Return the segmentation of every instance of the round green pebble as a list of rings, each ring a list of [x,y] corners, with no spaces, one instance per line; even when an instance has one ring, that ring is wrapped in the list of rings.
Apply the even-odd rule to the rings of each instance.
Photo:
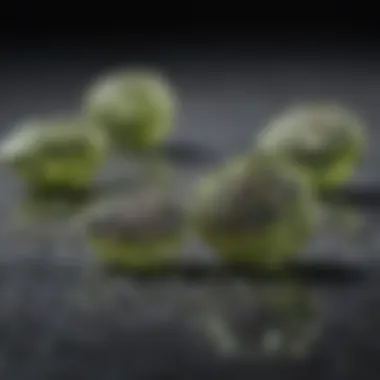
[[[295,168],[268,155],[262,153],[244,157],[240,157],[218,170],[201,181],[194,204],[193,220],[202,239],[225,261],[254,263],[258,265],[273,266],[281,265],[287,258],[295,254],[315,231],[318,220],[318,213],[312,188],[303,174]]]
[[[170,84],[160,73],[145,69],[128,69],[114,72],[99,78],[88,90],[84,97],[84,113],[107,131],[115,147],[123,151],[127,150],[136,151],[143,150],[154,147],[162,143],[173,127],[177,102],[175,94]]]
[[[174,259],[178,257],[185,232],[186,213],[181,205],[168,195],[161,192],[143,190],[115,198],[111,200],[101,202],[86,213],[84,217],[84,227],[89,245],[104,264],[117,268],[127,268],[148,269],[165,261]]]
[[[325,190],[339,186],[345,182],[352,174],[365,148],[366,136],[365,125],[360,119],[346,108],[338,104],[332,103],[310,103],[289,109],[270,123],[260,134],[255,147],[280,155],[303,168],[308,175],[313,185],[318,189]]]
[[[14,169],[22,179],[27,181],[32,189],[43,189],[53,187],[59,187],[77,189],[82,189],[87,187],[98,168],[106,156],[108,148],[108,138],[102,131],[78,120],[68,119],[60,119],[58,120],[34,120],[23,123],[18,127],[10,131],[9,135],[4,138],[0,146],[0,160]]]

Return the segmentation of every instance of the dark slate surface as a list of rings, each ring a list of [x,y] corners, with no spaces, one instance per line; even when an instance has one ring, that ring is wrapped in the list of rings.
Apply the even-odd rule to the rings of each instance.
[[[251,351],[263,342],[265,329],[278,325],[285,317],[273,317],[258,300],[259,286],[236,279],[223,283],[188,284],[175,279],[145,283],[110,277],[98,272],[91,255],[73,230],[60,227],[60,223],[68,225],[66,217],[52,223],[35,219],[24,225],[15,224],[15,211],[22,194],[22,185],[3,167],[0,173],[0,375],[2,379],[55,379],[204,379],[209,378],[304,379],[377,379],[380,372],[378,361],[380,295],[376,278],[362,285],[336,286],[309,285],[302,290],[317,304],[318,313],[300,318],[305,322],[317,320],[321,334],[303,357]],[[176,167],[178,192],[186,202],[197,178],[214,165],[211,158],[221,161],[247,149],[261,125],[284,106],[296,101],[321,97],[337,98],[356,108],[370,124],[369,151],[352,183],[369,186],[378,180],[378,133],[380,82],[379,61],[364,58],[296,56],[289,58],[249,57],[229,58],[221,54],[188,56],[182,53],[165,56],[141,53],[138,61],[152,63],[166,70],[177,84],[183,105],[178,128],[173,137],[174,146],[182,145],[182,164]],[[38,54],[30,51],[14,53],[0,61],[1,100],[0,105],[1,131],[6,132],[17,120],[36,115],[76,112],[81,91],[91,77],[99,71],[129,61],[125,53],[115,47],[104,51],[73,52],[64,49]],[[301,255],[308,259],[320,257],[362,261],[369,257],[376,259],[378,223],[376,209],[359,214],[366,224],[366,235],[350,237],[338,230],[322,231]],[[190,241],[182,254],[185,259],[213,257],[199,241]],[[201,146],[214,153],[203,159],[191,153],[191,146]],[[112,163],[103,170],[105,175],[115,178],[123,167]],[[301,323],[296,322],[295,332],[304,336]],[[229,334],[222,327],[228,322]],[[206,335],[204,326],[212,327]]]

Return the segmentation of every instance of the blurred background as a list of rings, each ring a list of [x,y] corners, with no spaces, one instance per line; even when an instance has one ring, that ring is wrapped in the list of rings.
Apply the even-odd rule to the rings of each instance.
[[[23,190],[11,174],[2,169],[0,175],[0,375],[5,379],[92,379],[204,379],[209,378],[306,379],[377,379],[380,373],[378,362],[380,295],[376,273],[363,284],[338,285],[311,284],[300,288],[295,282],[268,289],[273,294],[289,290],[285,308],[279,309],[261,300],[263,286],[236,279],[222,283],[185,284],[179,280],[142,283],[102,276],[87,270],[84,247],[61,232],[50,232],[40,220],[21,232],[8,228]],[[183,147],[196,146],[211,152],[220,162],[248,149],[254,136],[268,119],[289,105],[300,101],[324,99],[339,100],[353,108],[368,122],[370,137],[368,152],[352,180],[353,186],[375,186],[380,179],[378,168],[380,69],[377,22],[365,4],[307,4],[307,10],[287,3],[274,11],[275,4],[255,4],[245,10],[232,3],[208,9],[206,5],[182,4],[166,8],[157,3],[160,13],[150,4],[123,4],[39,4],[35,1],[24,3],[15,1],[7,4],[1,16],[0,59],[0,132],[4,133],[19,121],[37,115],[71,114],[78,111],[83,90],[93,77],[104,71],[125,65],[143,65],[161,69],[176,85],[181,101],[181,114],[171,142]],[[330,257],[363,262],[379,253],[377,209],[360,211],[360,218],[366,222],[368,233],[354,238],[334,230],[321,234],[307,249],[305,257]],[[186,199],[188,187],[211,165],[207,162],[177,167],[178,189]],[[183,255],[208,257],[208,250],[194,241]],[[61,265],[63,257],[69,257],[68,265]]]

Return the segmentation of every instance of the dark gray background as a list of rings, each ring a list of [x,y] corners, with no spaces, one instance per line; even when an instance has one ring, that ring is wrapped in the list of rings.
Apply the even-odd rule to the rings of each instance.
[[[25,231],[9,231],[9,221],[21,190],[20,185],[4,167],[1,171],[0,204],[1,221],[0,284],[0,375],[5,379],[101,379],[248,378],[332,378],[336,379],[377,378],[380,370],[376,358],[380,333],[377,324],[380,307],[376,287],[330,288],[321,291],[326,300],[326,331],[310,357],[301,361],[280,359],[220,358],[202,340],[196,339],[183,326],[189,294],[184,285],[166,283],[150,287],[88,274],[81,258],[84,252],[77,243],[68,242],[61,236],[55,239],[45,230],[37,236]],[[352,182],[370,185],[378,180],[378,133],[380,82],[379,60],[368,51],[359,53],[330,51],[322,53],[313,49],[274,54],[254,44],[236,48],[230,44],[228,49],[177,47],[126,45],[120,40],[98,48],[89,48],[80,38],[76,43],[57,42],[57,46],[37,49],[29,48],[5,50],[0,62],[0,131],[5,132],[18,121],[32,116],[72,113],[79,110],[81,93],[92,77],[102,71],[126,64],[148,64],[163,70],[177,86],[182,105],[178,127],[172,140],[209,146],[222,160],[249,149],[255,134],[266,121],[284,107],[295,102],[323,98],[339,100],[354,108],[369,123],[369,151]],[[323,236],[309,249],[312,255],[333,254],[361,259],[376,253],[376,242],[372,239],[363,250],[363,242]],[[193,182],[207,166],[186,168],[178,174],[178,189],[188,190]],[[242,296],[233,287],[229,301],[224,287],[217,295],[230,308],[237,308]],[[70,256],[75,265],[68,267],[60,266],[62,256]],[[374,218],[375,212],[363,216]],[[145,296],[149,303],[139,301]]]

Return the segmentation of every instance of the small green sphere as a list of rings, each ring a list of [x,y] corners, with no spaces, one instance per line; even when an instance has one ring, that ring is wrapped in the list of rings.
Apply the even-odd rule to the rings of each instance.
[[[31,188],[40,189],[59,187],[77,189],[82,189],[88,186],[100,164],[105,159],[108,147],[108,139],[102,131],[76,120],[59,119],[61,120],[37,120],[24,123],[12,131],[2,142],[0,148],[0,160],[14,169],[22,179],[27,181]]]
[[[241,157],[221,169],[201,182],[194,206],[194,222],[202,239],[223,259],[230,262],[253,262],[257,265],[274,266],[280,265],[290,256],[295,255],[316,229],[318,216],[314,196],[311,186],[301,172],[274,158],[260,153],[249,157]]]
[[[115,147],[121,150],[139,151],[159,145],[167,136],[173,126],[175,116],[176,98],[172,88],[163,76],[155,72],[147,70],[126,70],[112,73],[98,79],[84,96],[84,113],[107,131]]]
[[[280,155],[303,168],[308,174],[311,181],[317,189],[324,190],[339,186],[351,176],[365,148],[365,125],[358,117],[342,106],[335,104],[316,104],[303,105],[289,110],[274,120],[266,127],[258,138],[257,145],[260,149]]]
[[[92,249],[106,265],[118,268],[127,268],[148,269],[167,260],[178,258],[185,231],[185,213],[183,208],[172,198],[162,192],[144,191],[138,192],[101,203],[86,214],[84,220],[84,227],[89,245]]]

